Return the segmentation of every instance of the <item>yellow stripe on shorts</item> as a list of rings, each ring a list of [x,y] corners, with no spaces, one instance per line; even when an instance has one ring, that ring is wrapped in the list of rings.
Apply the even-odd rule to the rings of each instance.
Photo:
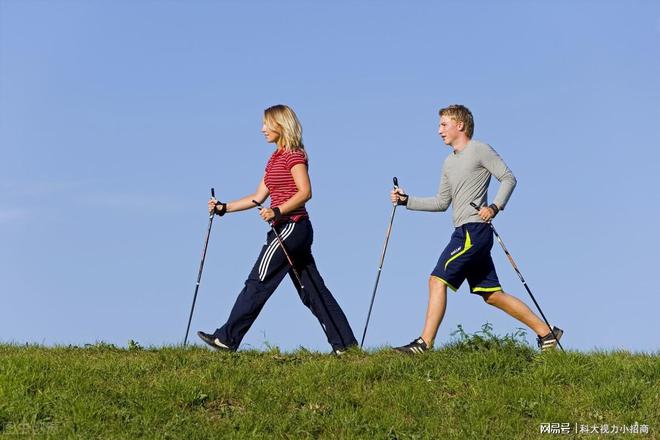
[[[462,251],[453,256],[449,259],[447,261],[444,268],[446,270],[450,262],[451,262],[459,257],[469,250],[472,246],[471,239],[468,231],[466,229],[466,237],[464,247]]]

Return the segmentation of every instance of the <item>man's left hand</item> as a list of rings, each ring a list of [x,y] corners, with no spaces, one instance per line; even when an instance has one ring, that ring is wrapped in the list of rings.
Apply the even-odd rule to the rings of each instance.
[[[489,222],[491,220],[495,217],[496,213],[494,209],[490,207],[482,207],[479,211],[479,215],[485,222]]]

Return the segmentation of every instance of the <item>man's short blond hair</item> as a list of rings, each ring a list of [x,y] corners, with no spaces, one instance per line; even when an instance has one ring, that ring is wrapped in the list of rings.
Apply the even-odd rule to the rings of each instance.
[[[448,117],[452,119],[457,122],[463,122],[464,126],[464,130],[467,137],[471,139],[473,135],[474,129],[474,121],[473,116],[470,110],[466,107],[462,105],[450,105],[449,107],[443,108],[439,111],[439,115]]]

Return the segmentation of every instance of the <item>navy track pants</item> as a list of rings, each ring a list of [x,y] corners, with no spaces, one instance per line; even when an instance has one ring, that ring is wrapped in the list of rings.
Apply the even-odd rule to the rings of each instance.
[[[346,317],[341,308],[325,284],[317,269],[311,250],[313,239],[313,230],[309,219],[304,218],[296,222],[288,222],[275,227],[280,235],[304,285],[304,289],[299,285],[284,253],[272,229],[267,233],[267,240],[242,290],[238,296],[226,323],[214,332],[214,336],[233,349],[237,349],[245,335],[269,298],[283,279],[288,273],[304,305],[308,307],[319,321],[333,349],[344,349],[357,343]]]

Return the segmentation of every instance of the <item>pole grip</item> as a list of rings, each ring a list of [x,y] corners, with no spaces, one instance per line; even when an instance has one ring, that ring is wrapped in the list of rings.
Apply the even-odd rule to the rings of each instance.
[[[252,200],[252,204],[253,202],[257,207],[262,208],[263,208],[262,204],[256,201],[257,200]]]
[[[398,189],[399,185],[398,186],[398,181],[397,177],[393,177],[393,182],[395,190],[396,189]]]
[[[478,211],[481,209],[473,202],[470,202],[470,205]]]
[[[215,198],[215,191],[213,187],[212,186],[211,191],[212,198]]]

